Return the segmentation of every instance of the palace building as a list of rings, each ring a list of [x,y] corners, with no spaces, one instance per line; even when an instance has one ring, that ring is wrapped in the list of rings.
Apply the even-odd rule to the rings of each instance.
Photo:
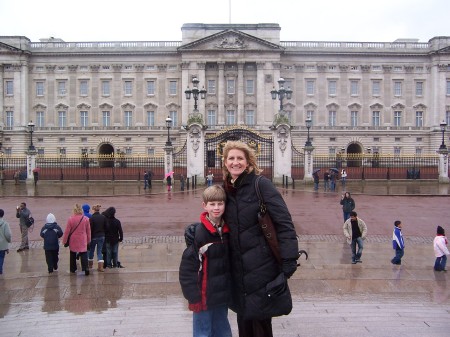
[[[441,142],[441,123],[450,124],[450,36],[431,37],[427,43],[412,39],[400,39],[392,42],[280,41],[280,25],[270,24],[183,24],[181,41],[163,41],[67,42],[59,38],[47,38],[35,43],[23,36],[0,36],[0,110],[0,138],[3,154],[22,155],[27,151],[30,141],[29,124],[34,126],[31,136],[38,155],[124,154],[150,156],[163,154],[168,132],[166,118],[171,118],[170,140],[175,148],[181,148],[187,139],[187,127],[192,116],[200,116],[208,135],[236,126],[248,128],[262,135],[272,133],[271,128],[280,120],[291,125],[292,146],[302,149],[307,139],[306,119],[311,119],[310,137],[316,153],[335,154],[344,151],[348,153],[412,154],[435,153]],[[271,91],[280,89],[279,78],[284,78],[283,89],[292,91],[292,98],[272,99]],[[185,91],[192,88],[194,78],[198,80],[198,88],[202,94],[196,99],[187,99]]]

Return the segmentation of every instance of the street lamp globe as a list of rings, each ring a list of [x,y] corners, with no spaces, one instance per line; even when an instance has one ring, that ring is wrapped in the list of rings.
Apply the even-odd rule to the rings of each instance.
[[[310,140],[310,129],[312,126],[312,120],[310,116],[308,116],[305,121],[306,126],[307,130],[307,143],[306,141],[305,146],[312,146],[312,144]]]
[[[29,150],[34,152],[35,148],[33,144],[33,134],[35,126],[35,124],[31,121],[27,124],[28,130],[30,133],[30,141]]]
[[[447,125],[447,124],[444,119],[440,124],[440,128],[442,133],[442,142],[439,149],[442,150],[446,150],[447,148],[445,142],[445,133]]]
[[[165,120],[167,131],[168,131],[167,136],[166,146],[172,146],[172,144],[170,138],[170,129],[172,126],[172,120],[169,115]]]

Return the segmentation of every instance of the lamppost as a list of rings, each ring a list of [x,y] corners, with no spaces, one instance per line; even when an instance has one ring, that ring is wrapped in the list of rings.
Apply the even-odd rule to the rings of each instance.
[[[185,91],[186,99],[189,100],[191,99],[191,94],[194,100],[194,113],[198,111],[197,107],[197,102],[200,96],[201,100],[206,98],[206,94],[207,92],[204,87],[200,90],[198,88],[199,81],[195,76],[192,80],[192,84],[193,86],[192,91],[188,86],[186,90]]]
[[[307,131],[307,140],[305,144],[305,147],[311,147],[312,145],[311,141],[310,140],[310,129],[312,125],[312,121],[311,117],[307,117],[307,119],[305,120]]]
[[[29,151],[35,151],[35,148],[33,144],[33,135],[35,124],[31,121],[30,121],[27,126],[30,133],[30,140]]]
[[[172,146],[172,143],[170,139],[170,129],[172,126],[172,119],[168,116],[165,121],[167,129],[167,138],[166,145],[167,147]]]
[[[445,132],[447,125],[447,124],[444,119],[440,124],[440,126],[442,134],[442,142],[439,148],[440,151],[444,151],[448,149],[447,148],[445,142]]]
[[[283,113],[283,99],[285,98],[289,100],[292,98],[292,91],[288,86],[287,90],[284,86],[285,82],[284,78],[280,78],[278,81],[279,86],[279,90],[275,90],[275,86],[271,92],[272,98],[274,101],[278,98],[280,101],[280,113],[284,114]]]

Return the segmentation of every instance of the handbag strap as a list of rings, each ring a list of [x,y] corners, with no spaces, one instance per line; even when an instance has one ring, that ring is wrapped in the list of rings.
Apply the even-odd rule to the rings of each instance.
[[[261,193],[259,186],[259,180],[262,179],[262,176],[258,176],[255,181],[255,188],[259,201],[260,210],[258,216],[260,226],[266,240],[275,258],[280,265],[282,261],[279,248],[276,230],[274,226],[269,213],[267,213],[267,208]]]
[[[80,224],[84,217],[84,216],[83,214],[79,222],[76,227],[72,230],[70,232],[68,236],[67,242],[68,241],[69,241],[71,236]]]

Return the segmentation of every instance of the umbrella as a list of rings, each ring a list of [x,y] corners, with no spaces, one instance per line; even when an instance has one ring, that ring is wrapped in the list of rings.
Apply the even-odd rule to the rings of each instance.
[[[37,167],[32,170],[33,173],[41,171],[39,170],[41,169]]]
[[[165,180],[168,176],[172,176],[174,173],[174,171],[172,171],[165,174]]]
[[[313,174],[314,174],[320,171],[322,169],[315,169],[314,171],[313,169]]]
[[[330,168],[330,170],[335,172],[338,173],[339,173],[339,170],[336,168]]]

